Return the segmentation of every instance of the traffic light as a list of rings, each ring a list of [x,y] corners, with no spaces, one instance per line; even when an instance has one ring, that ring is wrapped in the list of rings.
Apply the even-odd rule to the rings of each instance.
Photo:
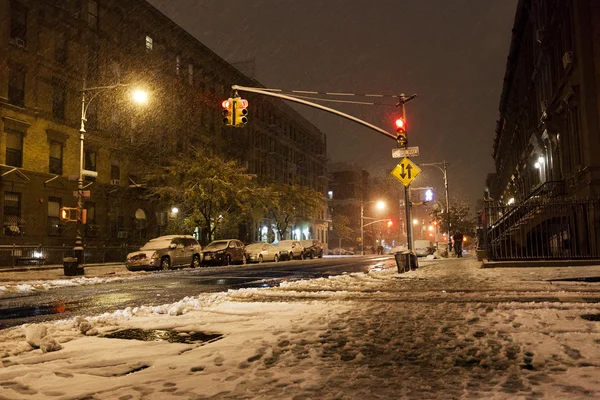
[[[393,226],[393,222],[392,220],[388,220],[387,223],[387,227],[390,228]]]
[[[402,148],[406,148],[408,143],[407,138],[406,131],[405,122],[403,118],[399,118],[395,121],[396,125],[397,137],[398,147]]]
[[[233,126],[233,111],[232,113],[233,107],[234,99],[230,98],[228,100],[224,100],[222,103],[223,110],[222,112],[223,118],[223,122],[225,126]]]
[[[237,127],[243,127],[248,121],[248,116],[247,118],[248,110],[247,111],[248,104],[248,100],[237,98],[233,100],[235,104],[234,107],[234,114],[235,112],[234,125]]]
[[[433,201],[433,191],[431,189],[427,189],[425,193],[425,202],[429,202]]]

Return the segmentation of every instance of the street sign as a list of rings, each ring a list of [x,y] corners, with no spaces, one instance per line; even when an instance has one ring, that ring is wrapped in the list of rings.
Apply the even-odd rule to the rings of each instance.
[[[416,147],[409,147],[405,149],[401,148],[393,148],[392,151],[392,158],[414,157],[419,156],[419,147],[414,146]]]
[[[398,164],[392,171],[391,174],[397,179],[405,186],[409,186],[410,184],[417,176],[420,173],[421,169],[408,158],[403,158]]]

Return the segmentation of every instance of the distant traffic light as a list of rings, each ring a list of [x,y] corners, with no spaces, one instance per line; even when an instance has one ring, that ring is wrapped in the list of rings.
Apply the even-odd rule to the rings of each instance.
[[[427,189],[425,193],[425,202],[429,202],[433,201],[433,191],[431,189]]]
[[[387,227],[390,228],[393,226],[393,222],[392,220],[388,220],[387,223]]]
[[[248,112],[247,108],[248,106],[248,102],[246,99],[236,98],[234,101],[234,111],[235,115],[234,122],[234,126],[238,127],[242,127],[249,121],[247,116]]]
[[[403,118],[398,118],[395,122],[396,126],[397,136],[398,147],[402,148],[406,148],[408,143],[407,140],[405,121]]]
[[[68,222],[73,222],[77,221],[77,208],[63,207],[59,210],[60,219],[63,221]]]
[[[233,126],[233,111],[232,113],[233,107],[234,99],[230,98],[228,100],[224,100],[222,103],[223,110],[222,112],[223,118],[223,122],[225,126]]]

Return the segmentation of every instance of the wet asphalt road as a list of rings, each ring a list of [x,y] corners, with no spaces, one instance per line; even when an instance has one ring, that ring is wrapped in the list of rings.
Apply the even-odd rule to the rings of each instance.
[[[42,292],[11,294],[0,296],[0,330],[26,323],[41,322],[78,316],[96,315],[129,307],[158,305],[173,303],[187,296],[193,296],[203,293],[210,293],[242,288],[277,286],[281,281],[317,278],[356,272],[366,272],[376,267],[390,257],[384,256],[366,256],[362,257],[332,258],[246,265],[163,271],[143,275],[138,279],[84,286],[61,287]]]

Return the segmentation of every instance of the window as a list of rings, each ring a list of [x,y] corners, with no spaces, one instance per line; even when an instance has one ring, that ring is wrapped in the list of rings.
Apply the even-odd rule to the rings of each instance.
[[[179,75],[180,75],[180,70],[181,62],[180,57],[178,54],[176,57],[176,74]]]
[[[194,68],[193,64],[188,64],[188,83],[191,85],[193,85],[194,81]]]
[[[146,36],[145,45],[146,43],[146,52],[151,52],[153,49],[153,41],[152,37],[148,36]]]
[[[20,45],[24,45],[26,41],[27,25],[27,10],[19,1],[12,0],[10,3],[11,12],[10,19],[10,37],[15,40],[16,44]]]
[[[66,63],[67,59],[67,40],[65,34],[57,34],[55,37],[54,60],[59,63]]]
[[[85,153],[85,170],[94,171],[98,170],[97,169],[96,162],[96,152],[92,150],[86,150]],[[95,177],[85,176],[85,180],[90,181],[95,181]]]
[[[6,164],[15,167],[22,167],[22,161],[23,139],[23,133],[10,129],[5,133],[7,134],[6,145]]]
[[[60,236],[62,232],[62,227],[60,221],[60,217],[61,199],[54,197],[48,197],[48,236]]]
[[[97,30],[98,28],[98,5],[96,1],[92,0],[88,0],[88,26],[92,29]]]
[[[49,151],[49,172],[58,175],[62,175],[63,153],[63,144],[59,142],[54,141],[50,141],[49,146],[50,150]]]
[[[7,235],[17,235],[22,234],[21,205],[21,193],[11,192],[4,192],[4,217],[3,221],[4,233]]]
[[[52,106],[52,117],[65,120],[65,87],[63,83],[56,83],[53,85]]]
[[[120,177],[121,173],[120,168],[120,164],[118,160],[112,160],[111,163],[111,183],[114,184],[119,184],[120,182]]]
[[[10,68],[9,72],[8,89],[8,101],[9,103],[20,107],[24,107],[25,103],[25,74],[24,70],[19,67],[14,66]]]

